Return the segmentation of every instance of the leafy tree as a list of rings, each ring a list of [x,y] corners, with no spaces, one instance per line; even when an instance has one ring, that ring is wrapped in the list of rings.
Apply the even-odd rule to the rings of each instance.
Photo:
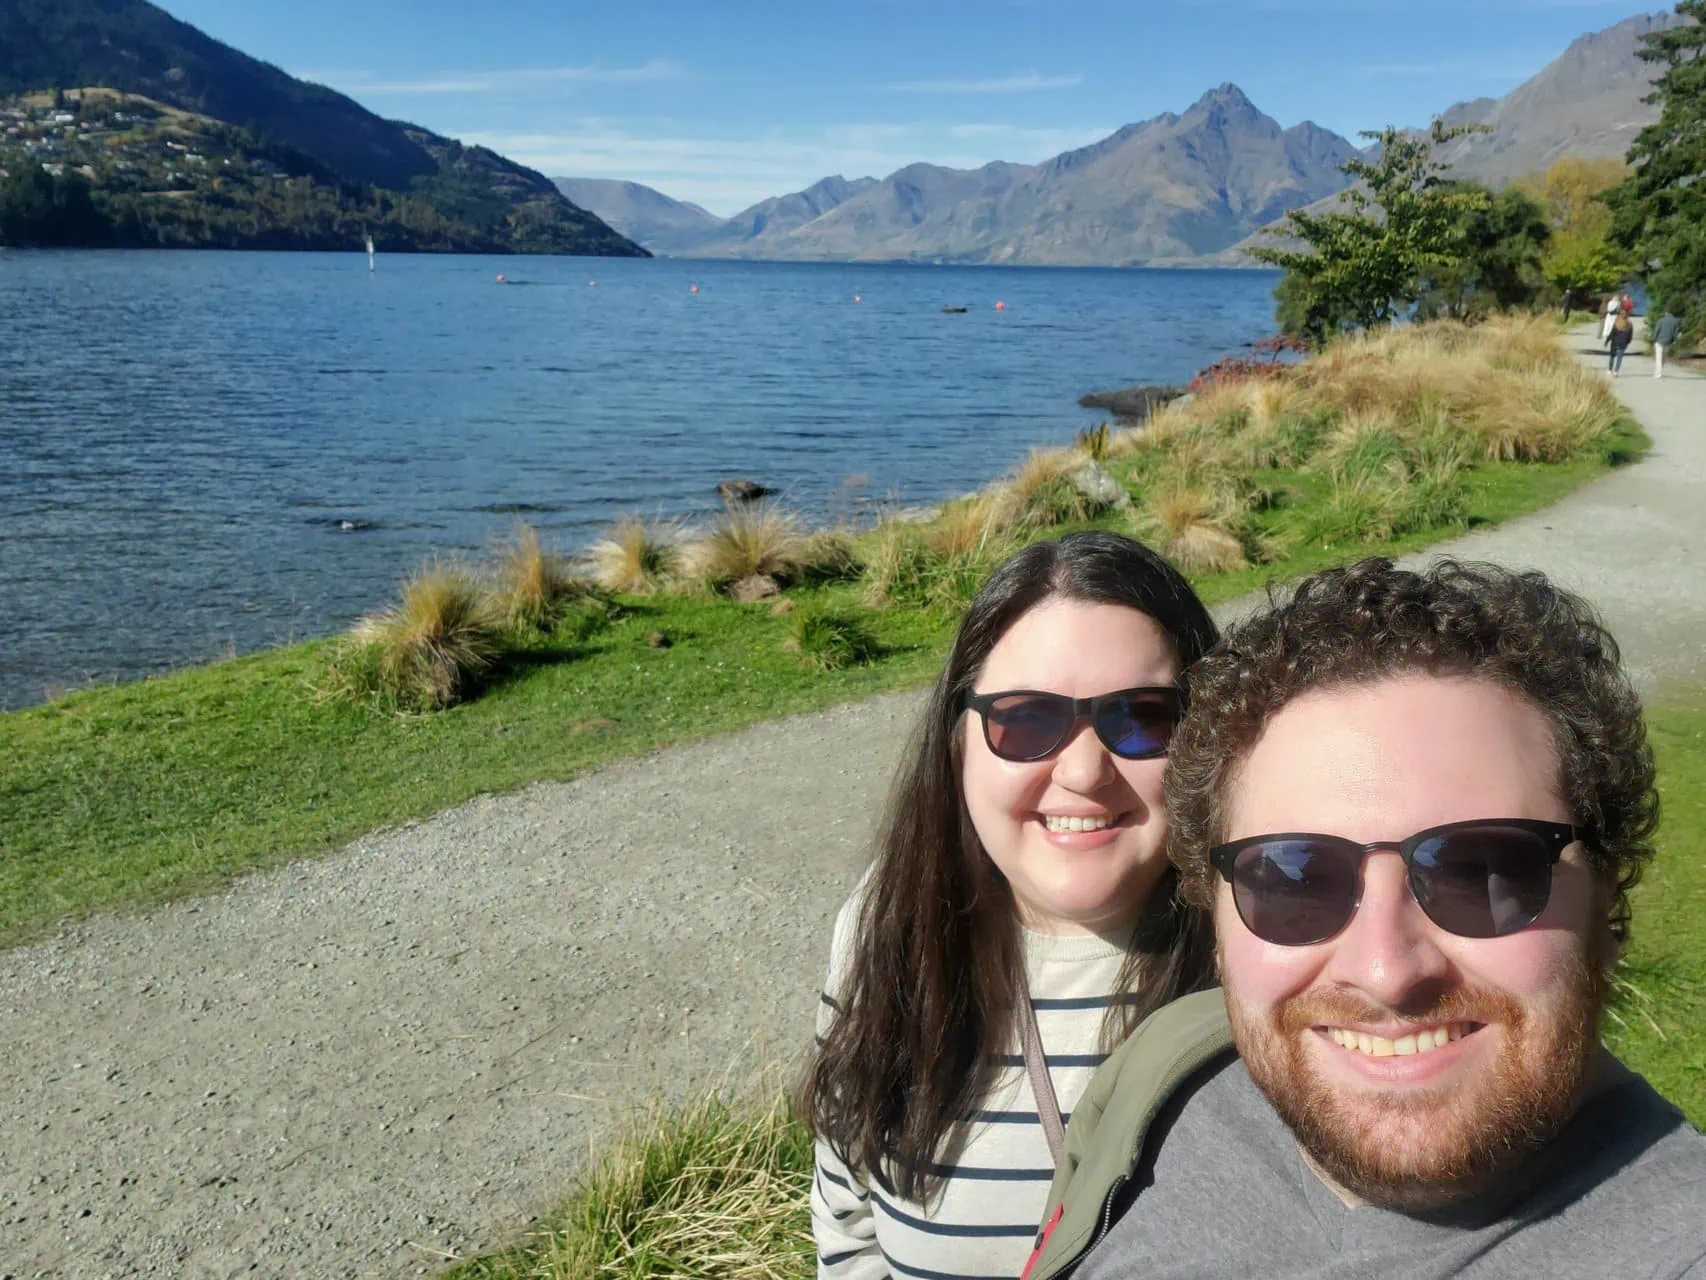
[[[1589,158],[1571,154],[1562,157],[1543,173],[1529,174],[1512,184],[1540,203],[1544,209],[1549,226],[1557,233],[1582,237],[1603,236],[1610,229],[1611,215],[1604,196],[1628,176],[1629,168],[1622,160],[1613,158]]]
[[[1630,274],[1627,256],[1607,241],[1613,218],[1606,196],[1628,176],[1629,168],[1621,159],[1565,155],[1543,173],[1531,174],[1512,184],[1542,204],[1553,234],[1542,256],[1542,273],[1555,296],[1573,292],[1583,301],[1618,287]]]
[[[1457,257],[1424,275],[1417,302],[1417,314],[1425,318],[1444,315],[1462,318],[1533,305],[1546,283],[1541,268],[1543,250],[1552,234],[1543,207],[1527,193],[1512,186],[1496,195],[1474,183],[1457,183],[1453,190],[1478,197],[1479,202],[1459,212]]]
[[[1561,294],[1572,290],[1581,298],[1603,294],[1617,287],[1629,274],[1628,261],[1602,236],[1587,237],[1561,232],[1554,236],[1543,258],[1542,269],[1549,284]]]
[[[1317,214],[1300,209],[1288,213],[1283,233],[1304,241],[1307,251],[1265,245],[1251,250],[1252,256],[1288,272],[1276,293],[1279,324],[1288,331],[1306,334],[1316,343],[1345,328],[1372,328],[1387,324],[1417,301],[1428,278],[1453,268],[1463,254],[1467,216],[1487,202],[1485,190],[1452,186],[1441,176],[1446,167],[1433,159],[1433,149],[1476,128],[1446,128],[1437,119],[1428,135],[1416,136],[1393,127],[1361,136],[1379,141],[1375,159],[1351,158],[1341,169],[1357,182],[1338,198],[1348,207]]]
[[[19,166],[8,178],[0,182],[0,244],[55,246],[99,244],[109,240],[109,223],[93,202],[90,185],[81,175],[68,172],[57,179],[36,162]]]
[[[1652,301],[1681,317],[1686,339],[1706,335],[1706,0],[1680,0],[1675,11],[1692,22],[1647,34],[1637,57],[1665,67],[1646,101],[1660,105],[1659,119],[1639,132],[1627,156],[1635,171],[1614,193],[1612,239],[1633,252]]]

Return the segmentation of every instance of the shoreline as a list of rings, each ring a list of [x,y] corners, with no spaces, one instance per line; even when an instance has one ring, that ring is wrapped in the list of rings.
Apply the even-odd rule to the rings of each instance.
[[[826,525],[850,510],[937,502],[993,478],[999,468],[1098,419],[1072,405],[1085,387],[1195,369],[1198,353],[1182,339],[1133,355],[1117,337],[1119,317],[1184,306],[1200,286],[1171,277],[1084,272],[1068,278],[779,264],[766,266],[567,260],[416,256],[370,275],[360,254],[212,255],[186,251],[17,254],[3,272],[26,313],[65,294],[79,340],[47,343],[38,326],[0,324],[14,339],[21,466],[0,495],[34,516],[15,529],[0,599],[25,625],[0,680],[0,704],[36,704],[45,689],[142,676],[264,647],[340,628],[383,599],[406,573],[432,554],[476,554],[511,531],[514,507],[565,551],[592,540],[626,511],[713,519],[716,482],[741,473],[783,490],[788,504]],[[1201,286],[1223,311],[1212,335],[1230,350],[1269,323],[1264,282],[1217,275]],[[122,293],[160,320],[161,363],[134,361],[105,301]],[[916,341],[963,372],[958,381],[933,378],[923,356],[894,371]],[[337,542],[318,522],[340,517],[384,524]],[[971,316],[940,316],[941,294],[984,295]],[[254,316],[271,299],[304,316],[299,335],[288,318]],[[538,287],[496,288],[497,273],[526,276]],[[229,336],[232,323],[256,340],[247,356]],[[681,351],[648,360],[652,334]],[[118,466],[130,477],[113,494],[101,478]],[[843,495],[843,481],[864,471],[870,483]],[[997,318],[989,305],[1004,294],[1014,309]],[[1050,366],[1050,342],[1068,353]]]

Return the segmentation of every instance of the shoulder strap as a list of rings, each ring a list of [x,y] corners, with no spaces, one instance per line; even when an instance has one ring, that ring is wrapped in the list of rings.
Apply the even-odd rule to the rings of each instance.
[[[1028,977],[1021,965],[1017,1007],[1017,1015],[1023,1056],[1038,1112],[1054,1165],[1059,1167],[1064,1149],[1065,1129],[1049,1070],[1028,986]]]
[[[1025,1273],[1033,1280],[1061,1280],[1100,1237],[1109,1196],[1126,1181],[1143,1152],[1150,1124],[1175,1090],[1206,1065],[1234,1047],[1220,990],[1213,989],[1179,998],[1148,1016],[1097,1072],[1074,1108],[1066,1148],[1046,1200],[1047,1224]]]

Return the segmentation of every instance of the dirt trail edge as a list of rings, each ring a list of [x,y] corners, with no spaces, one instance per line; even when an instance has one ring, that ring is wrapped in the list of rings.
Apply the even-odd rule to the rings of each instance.
[[[425,822],[363,838],[335,856],[249,877],[226,892],[135,917],[92,919],[47,942],[0,954],[0,1277],[399,1276],[510,1238],[564,1189],[596,1139],[633,1104],[791,1057],[810,1027],[833,913],[854,879],[917,700],[903,694],[776,723],[499,798],[480,798]],[[1603,607],[1645,690],[1706,672],[1706,380],[1679,375],[1657,383],[1637,356],[1616,387],[1656,441],[1652,456],[1533,516],[1435,550],[1547,570]]]

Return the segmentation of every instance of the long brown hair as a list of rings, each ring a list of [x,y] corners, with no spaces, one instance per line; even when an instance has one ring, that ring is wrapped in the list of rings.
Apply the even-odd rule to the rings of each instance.
[[[834,1016],[798,1090],[799,1114],[842,1160],[908,1200],[921,1201],[938,1185],[932,1166],[947,1138],[988,1091],[996,1072],[990,1058],[1007,1050],[1014,1034],[1014,1002],[1024,964],[1021,930],[1011,889],[980,843],[964,803],[960,781],[961,703],[994,646],[1019,618],[1051,598],[1131,607],[1155,620],[1176,644],[1182,673],[1217,641],[1217,629],[1204,607],[1178,571],[1140,542],[1108,532],[1085,532],[1027,546],[999,567],[972,601],[896,776],[868,878]],[[1110,1048],[1152,1009],[1211,982],[1211,947],[1206,919],[1179,899],[1171,870],[1153,891],[1126,955],[1117,989],[1131,998],[1112,1003],[1102,1033]]]

